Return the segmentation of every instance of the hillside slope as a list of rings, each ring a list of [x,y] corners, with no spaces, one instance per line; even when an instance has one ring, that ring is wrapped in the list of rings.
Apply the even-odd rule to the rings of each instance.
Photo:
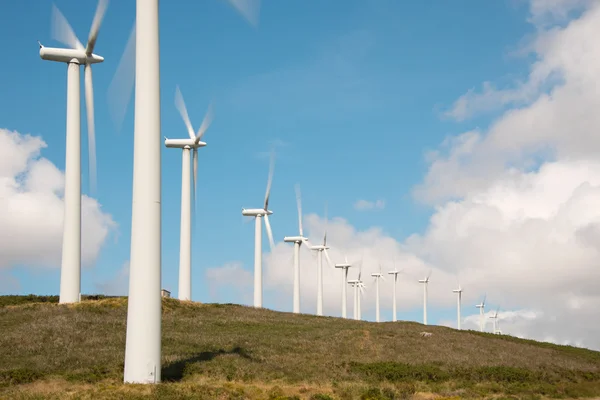
[[[50,303],[31,303],[22,298],[0,299],[0,398],[65,398],[67,392],[79,398],[195,398],[276,399],[295,398],[318,399],[382,399],[427,397],[425,393],[475,398],[493,395],[571,397],[600,395],[600,353],[589,350],[443,327],[427,326],[412,322],[376,323],[277,312],[235,305],[184,303],[171,299],[163,300],[163,386],[122,385],[126,324],[126,298],[87,300],[80,304],[67,306]],[[419,333],[425,330],[432,333],[432,337],[422,337]]]

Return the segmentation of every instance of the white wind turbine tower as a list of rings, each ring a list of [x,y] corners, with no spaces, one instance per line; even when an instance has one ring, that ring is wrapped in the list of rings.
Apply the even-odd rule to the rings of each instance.
[[[242,209],[242,216],[251,216],[255,218],[255,252],[254,275],[254,307],[262,307],[262,225],[261,223],[263,216],[271,250],[272,251],[274,247],[274,243],[273,236],[268,216],[274,213],[268,209],[268,205],[274,170],[274,153],[271,153],[271,157],[266,191],[264,203],[264,207],[261,209]]]
[[[327,251],[329,248],[327,245],[327,217],[325,217],[326,221],[325,224],[326,224],[323,241],[323,245],[317,245],[310,247],[310,250],[317,251],[317,315],[322,317],[323,313],[323,290],[322,267],[322,257],[324,253],[329,266],[333,268],[333,265]]]
[[[381,271],[381,265],[379,265],[380,272],[376,273],[372,273],[371,276],[375,277],[376,289],[376,322],[380,322],[380,309],[379,288],[379,279],[381,279],[385,280],[384,276]]]
[[[494,314],[488,318],[493,319],[493,333],[496,334],[502,334],[502,333],[498,326],[499,321],[498,320],[498,316],[499,308],[497,308]]]
[[[134,82],[135,84],[134,145],[130,271],[124,375],[124,383],[158,383],[161,379],[161,252],[161,150],[159,25],[158,0],[136,0],[136,22],[115,76],[109,88],[109,94],[116,106],[112,111],[117,127],[122,123]],[[259,0],[229,0],[239,12],[255,26],[258,18]],[[130,56],[135,50],[135,58]]]
[[[345,263],[335,263],[335,267],[343,270],[342,279],[342,318],[347,318],[347,288],[348,278],[347,280],[348,274],[348,270],[352,265],[348,261],[345,256]]]
[[[358,320],[358,298],[357,294],[358,286],[358,280],[348,280],[347,283],[349,285],[353,288],[353,318],[354,320]]]
[[[393,300],[392,298],[393,306],[393,310],[392,321],[395,322],[397,321],[397,302],[396,298],[397,292],[396,288],[397,284],[398,275],[401,271],[397,270],[396,266],[394,261],[394,270],[388,272],[388,274],[394,275],[393,288]]]
[[[84,47],[78,39],[66,19],[54,4],[53,7],[53,35],[54,39],[70,47],[69,49],[44,47],[39,41],[41,59],[67,63],[67,102],[66,149],[64,203],[64,215],[60,293],[59,303],[72,303],[80,301],[81,267],[81,120],[80,97],[80,65],[84,65],[86,107],[88,123],[88,137],[90,189],[95,192],[96,182],[95,126],[94,119],[93,88],[91,64],[104,62],[104,58],[93,53],[100,26],[106,10],[108,0],[100,0],[89,33],[87,45]]]
[[[427,295],[428,291],[427,291],[429,280],[431,274],[431,270],[426,278],[418,281],[423,284],[424,284],[424,294],[423,313],[423,324],[427,326]]]
[[[181,201],[180,244],[180,256],[178,296],[179,300],[191,300],[191,225],[192,219],[191,202],[190,161],[190,149],[193,149],[193,181],[194,185],[193,198],[194,209],[195,211],[197,179],[198,159],[198,148],[206,146],[206,143],[201,141],[204,134],[212,121],[212,107],[210,106],[197,133],[194,133],[186,107],[179,86],[176,87],[175,102],[176,106],[186,126],[189,135],[189,139],[169,139],[165,137],[165,146],[168,148],[177,148],[182,149],[182,178]]]
[[[310,244],[307,238],[303,236],[301,201],[301,194],[299,185],[295,185],[299,224],[299,236],[294,236],[284,237],[284,242],[290,243],[294,243],[294,274],[293,297],[293,313],[300,313],[300,280],[299,257],[299,253],[302,243],[305,243],[310,249]]]
[[[463,289],[461,287],[459,283],[458,288],[458,289],[453,290],[454,293],[457,293],[457,329],[461,331],[461,298]]]
[[[478,308],[480,312],[479,324],[480,326],[480,331],[483,332],[485,328],[485,318],[484,313],[485,305],[486,295],[484,295],[482,303],[476,305],[476,308]]]

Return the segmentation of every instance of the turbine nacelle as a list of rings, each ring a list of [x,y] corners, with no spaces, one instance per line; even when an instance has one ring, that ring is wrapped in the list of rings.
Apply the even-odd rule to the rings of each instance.
[[[301,243],[307,240],[308,239],[302,236],[291,236],[289,237],[284,237],[284,242],[299,243]]]
[[[378,277],[383,277],[383,274],[381,273],[372,273],[371,275],[372,277],[376,277],[380,278]]]
[[[45,60],[68,63],[77,63],[81,65],[100,63],[104,61],[104,58],[95,54],[86,55],[85,49],[81,50],[73,49],[55,48],[45,47],[40,44],[40,57]]]
[[[392,274],[396,275],[400,273],[400,271],[396,270],[392,271],[389,271],[388,274]]]
[[[422,279],[417,282],[421,283],[428,283],[428,279]]]
[[[242,209],[242,215],[247,216],[261,217],[266,215],[270,215],[274,213],[273,212],[269,210],[261,209]]]
[[[459,289],[451,290],[455,293],[461,293],[463,291],[460,287]]]
[[[196,141],[191,139],[169,139],[165,137],[165,146],[168,148],[187,148],[185,147],[191,148],[189,149],[203,147],[207,145],[205,142],[199,141],[196,144]]]
[[[328,250],[329,248],[328,246],[324,245],[313,245],[315,246],[311,246],[310,249],[316,251],[321,251]]]
[[[335,268],[346,268],[346,269],[351,267],[351,264],[347,263],[339,263],[334,265]]]

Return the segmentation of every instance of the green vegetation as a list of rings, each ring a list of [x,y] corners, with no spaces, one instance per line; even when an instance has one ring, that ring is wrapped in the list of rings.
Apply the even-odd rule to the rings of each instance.
[[[127,299],[84,296],[85,301],[75,305],[58,305],[56,296],[0,296],[0,399],[77,398],[88,399],[185,399],[308,399],[313,400],[356,399],[495,398],[580,398],[600,395],[600,353],[584,349],[519,339],[504,335],[494,335],[407,322],[377,324],[336,318],[282,313],[235,305],[203,304],[163,299],[163,385],[123,385],[122,380],[125,342]],[[434,333],[431,337],[422,337],[418,334],[424,330]]]

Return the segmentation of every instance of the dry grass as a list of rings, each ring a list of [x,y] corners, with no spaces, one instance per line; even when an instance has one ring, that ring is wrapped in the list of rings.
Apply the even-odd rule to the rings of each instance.
[[[411,322],[375,323],[276,312],[235,305],[202,304],[165,299],[163,303],[163,385],[152,387],[121,384],[125,343],[126,299],[119,298],[92,300],[69,306],[37,302],[12,306],[8,303],[24,303],[23,299],[11,301],[0,298],[0,398],[144,398],[148,396],[164,399],[177,398],[271,399],[302,398],[319,400],[364,398],[369,399],[416,398],[428,392],[461,397],[483,397],[492,395],[586,397],[600,394],[600,353],[578,348],[541,343],[508,337],[433,326],[426,327],[434,336],[427,338],[420,337],[423,325]]]

